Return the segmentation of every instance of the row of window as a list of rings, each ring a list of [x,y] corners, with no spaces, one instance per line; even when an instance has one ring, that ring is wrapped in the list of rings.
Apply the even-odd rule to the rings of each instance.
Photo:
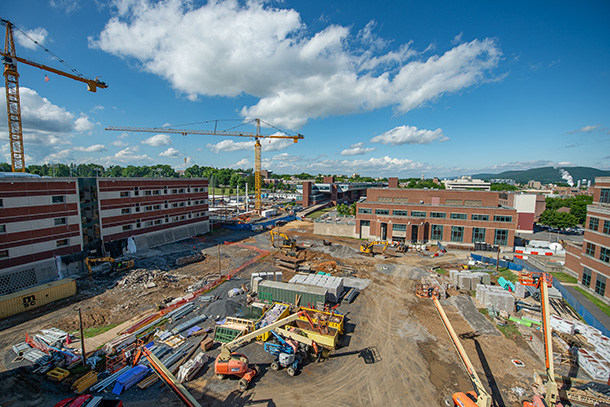
[[[200,187],[190,188],[192,187],[182,188],[169,189],[165,185],[162,190],[160,189],[150,189],[142,190],[144,196],[148,196],[166,194],[178,194],[202,192],[206,191],[206,187]],[[140,196],[140,189],[136,186],[133,191],[122,191],[119,193],[122,198],[131,196],[131,193],[133,192],[133,196]]]
[[[60,248],[69,246],[71,240],[67,239],[59,239],[61,240],[56,240],[56,248]],[[3,249],[5,250],[0,250],[0,258],[8,258],[9,256],[9,249]]]
[[[598,273],[596,277],[595,292],[603,297],[605,295],[606,281],[606,277]],[[592,274],[592,270],[584,266],[583,271],[582,280],[582,284],[586,287],[590,287]]]
[[[172,208],[176,208],[195,205],[201,205],[206,203],[206,200],[198,200],[192,201],[190,200],[186,202],[182,201],[183,202],[175,202],[171,203],[171,209]],[[163,210],[164,209],[169,209],[170,205],[168,201],[165,201],[164,205],[159,204],[151,205],[144,206],[144,211],[152,211],[161,210],[163,205]],[[131,207],[121,208],[121,214],[130,214],[132,209]],[[140,203],[136,203],[133,208],[135,212],[141,212]]]
[[[599,259],[600,260],[607,263],[610,263],[610,249],[600,246],[600,250]],[[586,255],[594,258],[595,256],[597,246],[593,243],[587,242],[585,246],[585,253]]]
[[[606,188],[601,188],[600,199],[600,203],[610,203],[610,189]]]
[[[142,228],[142,224],[144,225],[143,227],[148,227],[175,222],[182,221],[188,219],[202,217],[207,216],[207,212],[199,212],[195,213],[190,213],[171,217],[167,214],[164,219],[158,219],[146,221],[137,220],[135,226],[136,230]],[[133,229],[133,224],[127,224],[122,226],[122,231],[129,231]]]
[[[493,222],[504,222],[508,223],[512,222],[512,216],[502,215],[493,215]],[[478,221],[489,221],[489,215],[485,214],[471,214],[471,220]],[[450,213],[450,219],[467,220],[467,214],[463,213]],[[443,212],[430,212],[430,218],[438,218],[442,219],[447,218],[447,213]],[[392,210],[392,216],[408,216],[408,210]],[[411,211],[411,217],[427,217],[427,211]],[[375,215],[390,215],[390,209],[375,209]],[[372,214],[373,210],[370,208],[359,208],[358,213],[363,214]]]
[[[590,217],[589,224],[589,230],[596,231],[600,231],[600,219],[594,217]],[[602,233],[610,235],[610,220],[604,220],[602,229],[601,230]]]

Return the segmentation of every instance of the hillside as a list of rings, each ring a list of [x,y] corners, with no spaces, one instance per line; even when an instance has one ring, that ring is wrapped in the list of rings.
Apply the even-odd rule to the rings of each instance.
[[[559,168],[549,167],[542,167],[533,169],[518,171],[507,171],[496,174],[485,173],[479,174],[473,174],[472,177],[487,180],[494,178],[507,179],[512,179],[519,183],[526,183],[531,180],[535,180],[544,183],[567,183],[563,178]],[[579,179],[585,179],[594,181],[595,177],[606,176],[610,176],[610,171],[604,171],[589,167],[564,167],[563,169],[567,171],[572,177],[575,185]]]

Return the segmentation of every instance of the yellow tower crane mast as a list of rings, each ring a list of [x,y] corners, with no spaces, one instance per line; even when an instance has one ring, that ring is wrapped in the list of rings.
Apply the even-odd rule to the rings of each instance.
[[[37,68],[82,82],[86,83],[89,91],[96,92],[97,88],[107,88],[107,85],[97,79],[89,79],[85,77],[72,68],[72,70],[75,74],[70,73],[19,57],[16,54],[13,35],[13,29],[14,25],[9,21],[4,19],[0,19],[0,23],[6,27],[5,42],[4,50],[1,54],[4,67],[5,86],[7,107],[8,125],[11,154],[11,163],[13,172],[25,172],[25,154],[23,144],[23,139],[21,113],[19,89],[19,75],[17,71],[17,62],[32,66]],[[36,41],[32,41],[39,45]],[[46,48],[45,51],[50,52]]]
[[[188,130],[165,127],[155,127],[151,128],[143,127],[127,127],[109,126],[104,130],[130,132],[137,132],[160,133],[187,135],[208,135],[227,136],[253,138],[255,141],[255,208],[256,213],[260,214],[261,208],[261,146],[260,139],[292,139],[296,144],[299,139],[304,139],[304,136],[300,134],[292,135],[287,134],[283,135],[276,134],[272,135],[264,135],[260,134],[260,119],[253,119],[256,123],[256,133],[233,131],[209,130]]]

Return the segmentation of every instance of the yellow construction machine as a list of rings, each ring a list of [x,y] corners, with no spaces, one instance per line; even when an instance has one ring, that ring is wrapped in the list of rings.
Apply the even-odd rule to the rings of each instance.
[[[297,251],[296,240],[291,238],[285,234],[274,230],[270,230],[270,234],[272,246],[276,248],[285,249]]]
[[[380,254],[384,256],[389,243],[388,241],[374,241],[364,244],[363,243],[360,247],[360,253],[365,255],[369,255],[373,256],[374,255],[374,251],[373,250],[376,245],[383,245],[383,248]]]
[[[91,258],[85,258],[85,266],[87,267],[90,277],[92,273],[92,266],[100,263],[107,262],[111,264],[111,271],[118,272],[128,270],[134,267],[134,259],[115,259],[111,257]]]

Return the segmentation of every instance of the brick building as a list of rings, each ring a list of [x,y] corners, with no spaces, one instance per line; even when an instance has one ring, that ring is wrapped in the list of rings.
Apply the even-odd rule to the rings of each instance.
[[[71,275],[83,270],[82,260],[88,255],[99,256],[106,254],[117,257],[123,254],[128,238],[132,238],[139,250],[209,232],[207,188],[207,179],[113,178],[43,178],[11,175],[0,179],[0,294],[6,293],[53,280],[62,275]]]
[[[335,182],[334,177],[323,177],[323,183],[315,183],[311,181],[304,181],[301,185],[297,185],[296,190],[302,197],[299,202],[305,207],[323,202],[330,201],[334,204],[351,203],[366,195],[368,189],[374,187],[381,187],[385,184],[382,182]]]
[[[610,296],[606,288],[606,282],[610,275],[610,177],[597,177],[593,189],[593,203],[587,207],[587,214],[582,247],[570,244],[566,249],[565,267],[578,275],[580,284],[604,301],[610,302]]]
[[[397,179],[389,178],[389,188],[374,188],[368,190],[366,200],[357,204],[356,225],[356,237],[395,241],[418,242],[436,241],[458,245],[471,246],[476,242],[512,247],[518,222],[518,216],[516,208],[500,206],[499,192],[407,189],[397,188]]]

